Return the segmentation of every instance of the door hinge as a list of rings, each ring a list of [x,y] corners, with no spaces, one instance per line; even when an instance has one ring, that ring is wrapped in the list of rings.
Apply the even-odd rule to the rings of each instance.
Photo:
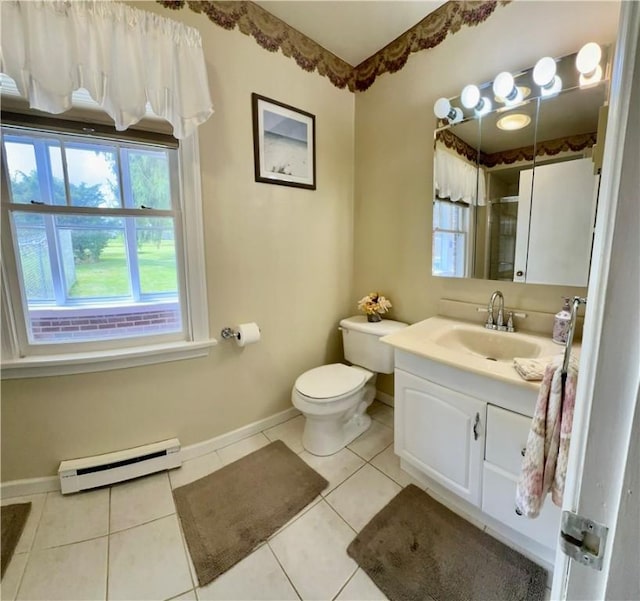
[[[576,561],[597,570],[601,570],[605,551],[608,527],[569,511],[563,511],[562,516],[560,538],[560,544],[564,553]]]

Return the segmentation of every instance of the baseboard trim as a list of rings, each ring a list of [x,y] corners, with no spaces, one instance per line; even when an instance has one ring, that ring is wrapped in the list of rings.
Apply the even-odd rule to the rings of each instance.
[[[192,459],[209,453],[267,429],[278,425],[299,415],[299,411],[293,407],[290,408],[237,429],[201,442],[181,447],[181,461]],[[60,481],[58,475],[38,478],[23,479],[4,482],[0,484],[0,495],[1,499],[60,491]]]
[[[263,419],[256,421],[237,429],[204,441],[183,447],[181,451],[181,457],[183,461],[195,458],[212,452],[241,440],[264,430],[278,425],[301,414],[296,408],[292,407],[288,409]]]
[[[0,496],[2,499],[14,497],[18,497],[49,492],[60,491],[60,482],[59,477],[55,476],[16,480],[5,482],[0,485]]]
[[[384,392],[377,390],[376,392],[376,396],[375,398],[379,401],[389,406],[394,407],[394,396],[388,394]]]

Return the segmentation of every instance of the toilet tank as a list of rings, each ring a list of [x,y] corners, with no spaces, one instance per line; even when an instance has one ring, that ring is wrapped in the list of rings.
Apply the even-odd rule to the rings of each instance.
[[[394,348],[379,341],[380,337],[390,334],[406,327],[408,324],[392,320],[383,319],[379,322],[368,322],[366,316],[355,316],[341,320],[340,325],[342,332],[345,359],[351,363],[377,373],[389,374],[394,372]]]

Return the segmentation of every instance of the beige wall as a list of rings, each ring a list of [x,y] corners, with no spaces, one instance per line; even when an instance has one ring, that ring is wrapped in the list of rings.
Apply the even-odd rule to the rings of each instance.
[[[203,37],[211,91],[216,112],[200,130],[204,223],[211,334],[216,337],[223,326],[254,320],[262,327],[262,343],[241,349],[230,343],[219,344],[206,358],[93,374],[7,381],[2,382],[2,480],[55,475],[59,460],[115,450],[175,436],[185,445],[208,439],[290,407],[290,391],[295,378],[307,368],[342,358],[336,322],[356,309],[352,305],[353,232],[354,94],[334,87],[326,78],[301,70],[292,60],[260,48],[253,39],[236,31],[227,31],[188,10],[169,12],[153,2],[139,6],[198,27]],[[315,114],[317,131],[317,191],[309,191],[254,182],[251,107],[251,92],[257,92]]]
[[[241,350],[230,344],[220,344],[206,358],[93,374],[2,382],[2,480],[53,475],[61,459],[96,454],[175,436],[185,445],[204,440],[288,408],[291,383],[305,369],[342,356],[335,321],[354,312],[354,302],[370,290],[381,289],[395,304],[391,317],[415,322],[434,314],[440,296],[483,303],[496,286],[491,282],[432,278],[430,274],[433,103],[437,97],[457,95],[465,83],[491,80],[500,69],[514,70],[531,65],[542,55],[541,40],[558,40],[546,51],[556,55],[569,53],[591,38],[604,43],[614,37],[617,4],[544,2],[519,2],[498,8],[486,23],[460,31],[435,49],[412,55],[403,71],[381,76],[369,91],[356,95],[334,88],[326,78],[304,71],[280,53],[269,53],[238,31],[225,31],[186,9],[169,13],[154,3],[140,3],[140,7],[189,23],[202,32],[216,114],[201,128],[200,139],[211,334],[215,336],[224,325],[254,320],[262,326],[263,342]],[[254,91],[316,114],[318,189],[314,192],[253,182],[250,94]],[[500,283],[508,304],[542,310],[557,310],[560,295],[574,293],[572,289]],[[391,378],[381,378],[382,389],[392,393]]]

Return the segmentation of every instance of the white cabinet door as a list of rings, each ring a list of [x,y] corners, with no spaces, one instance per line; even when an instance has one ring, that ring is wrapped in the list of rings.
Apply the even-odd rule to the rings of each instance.
[[[519,515],[516,511],[515,501],[518,478],[504,470],[485,461],[483,479],[483,493],[482,510],[489,515],[512,528],[551,549],[555,549],[559,535],[561,518],[561,509],[552,503],[550,495],[545,499],[544,505],[538,517],[533,519]]]
[[[395,453],[439,483],[474,505],[481,506],[482,467],[484,452],[484,437],[487,403],[474,398],[448,389],[400,370],[395,369]]]

